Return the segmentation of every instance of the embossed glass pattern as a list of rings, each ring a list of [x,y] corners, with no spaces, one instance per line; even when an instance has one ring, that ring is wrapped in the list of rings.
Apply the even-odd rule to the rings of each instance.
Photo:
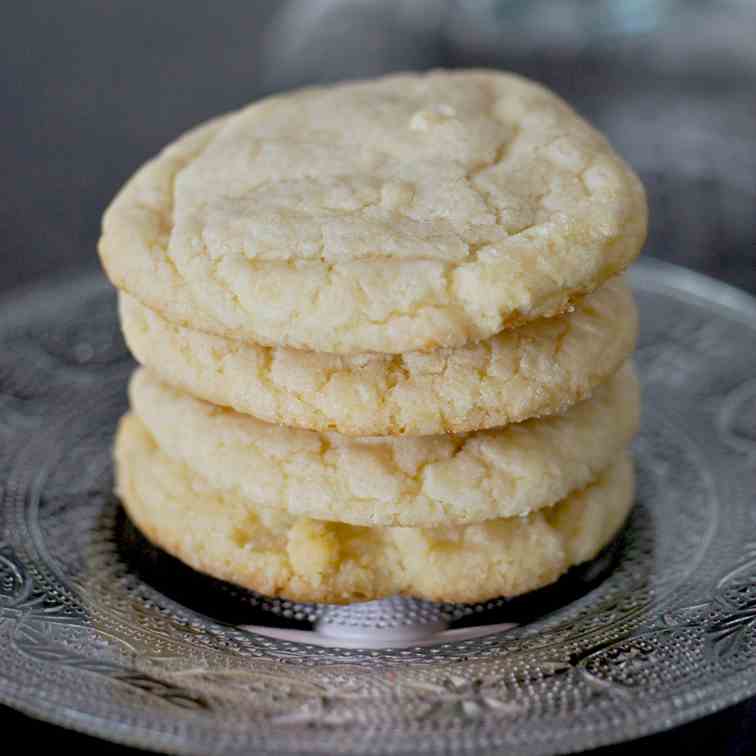
[[[756,693],[756,306],[748,296],[688,272],[646,261],[633,274],[643,322],[637,362],[644,385],[645,421],[635,449],[639,481],[637,504],[627,528],[601,563],[569,575],[558,586],[522,600],[439,609],[453,627],[491,626],[482,636],[447,639],[432,645],[371,649],[311,645],[257,633],[248,626],[269,626],[307,632],[322,613],[319,607],[273,602],[196,574],[148,545],[127,521],[113,493],[110,448],[116,420],[126,409],[125,383],[133,365],[119,336],[114,295],[100,277],[82,278],[63,287],[38,288],[1,303],[0,334],[0,700],[31,714],[111,739],[184,754],[301,753],[421,753],[444,750],[533,754],[562,752],[634,737],[700,716]]]

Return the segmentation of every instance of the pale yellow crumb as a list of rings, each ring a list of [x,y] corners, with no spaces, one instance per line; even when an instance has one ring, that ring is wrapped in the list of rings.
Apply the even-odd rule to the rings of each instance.
[[[618,277],[576,303],[572,313],[531,323],[464,347],[398,355],[334,355],[235,341],[178,326],[124,293],[120,299],[121,324],[133,355],[164,381],[195,396],[269,422],[316,430],[331,430],[351,435],[425,435],[490,428],[562,411],[588,396],[615,371],[634,349],[637,332],[637,312],[629,287]]]
[[[190,470],[162,453],[138,419],[131,415],[121,422],[115,450],[118,491],[130,517],[149,539],[197,570],[265,594],[303,601],[338,603],[369,600],[399,594],[452,602],[477,602],[500,596],[514,596],[551,583],[571,566],[592,558],[611,540],[626,518],[633,500],[633,472],[629,457],[622,455],[591,485],[547,509],[522,517],[490,520],[482,524],[431,528],[369,528],[297,517],[255,505],[231,493],[218,492]]]
[[[236,339],[333,353],[402,352],[463,346],[535,318],[564,312],[577,299],[627,267],[641,249],[646,233],[647,211],[643,185],[602,136],[546,88],[510,73],[475,70],[395,75],[380,79],[298,91],[261,101],[189,132],[143,167],[120,192],[105,214],[99,251],[112,283],[174,322]]]
[[[550,505],[591,482],[629,444],[638,427],[640,402],[637,380],[629,364],[587,400],[573,406],[566,413],[485,431],[424,437],[354,437],[277,426],[206,403],[167,386],[144,369],[136,371],[130,387],[131,407],[165,454],[181,462],[215,487],[254,503],[295,514],[362,525],[422,526],[467,523],[522,514]]]

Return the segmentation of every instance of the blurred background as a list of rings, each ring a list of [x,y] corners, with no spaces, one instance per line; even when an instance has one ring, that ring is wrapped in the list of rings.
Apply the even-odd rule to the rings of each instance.
[[[652,223],[647,253],[701,270],[756,293],[756,3],[752,0],[713,2],[694,0],[323,0],[197,2],[193,0],[29,0],[4,8],[0,50],[2,137],[0,144],[0,228],[4,245],[0,257],[0,290],[32,282],[43,275],[69,275],[74,267],[93,265],[101,213],[119,186],[143,161],[192,124],[276,90],[323,81],[374,75],[390,70],[489,65],[518,71],[549,84],[606,132],[619,150],[638,170],[649,189]]]

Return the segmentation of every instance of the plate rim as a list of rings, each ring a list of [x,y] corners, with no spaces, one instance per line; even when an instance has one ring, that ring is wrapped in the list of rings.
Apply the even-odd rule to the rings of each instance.
[[[199,753],[185,734],[160,732],[150,726],[134,723],[121,726],[119,732],[113,732],[114,720],[104,714],[91,714],[62,707],[59,703],[41,699],[6,677],[0,671],[0,704],[25,715],[108,742],[160,752],[193,755]],[[661,733],[723,710],[756,696],[756,670],[742,669],[728,678],[696,689],[694,703],[670,704],[671,712],[665,712],[663,719],[640,719],[636,712],[624,722],[620,739],[613,736],[613,726],[607,725],[588,733],[582,730],[580,750],[630,742],[646,736]],[[693,297],[705,304],[726,310],[729,315],[756,331],[756,297],[737,287],[705,274],[651,257],[645,257],[630,268],[629,277],[633,287],[681,299]],[[38,317],[55,308],[63,296],[68,300],[74,291],[107,289],[109,284],[101,272],[89,264],[66,276],[54,275],[0,294],[0,308],[5,312],[24,308],[32,298],[39,303],[40,292],[58,293],[46,298]],[[576,745],[553,743],[550,752],[556,754],[575,752]],[[258,749],[253,752],[265,756],[280,756],[280,752]],[[499,745],[489,752],[493,755],[506,753],[506,746]]]

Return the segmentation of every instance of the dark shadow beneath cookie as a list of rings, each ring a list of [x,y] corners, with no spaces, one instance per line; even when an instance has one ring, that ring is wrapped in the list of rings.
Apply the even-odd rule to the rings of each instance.
[[[115,540],[118,556],[138,579],[170,600],[213,621],[230,625],[252,625],[284,629],[310,630],[328,607],[324,605],[299,603],[265,596],[197,572],[149,542],[131,522],[123,509],[119,507],[115,520]],[[450,629],[508,623],[518,626],[526,625],[546,617],[570,605],[596,588],[609,576],[617,564],[623,550],[626,533],[624,529],[594,560],[572,568],[554,584],[513,599],[497,599],[477,604],[435,604],[434,609],[446,619]]]

